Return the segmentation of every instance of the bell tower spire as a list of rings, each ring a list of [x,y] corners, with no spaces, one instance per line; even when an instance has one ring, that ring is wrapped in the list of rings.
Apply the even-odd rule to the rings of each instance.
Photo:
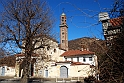
[[[60,48],[64,50],[68,51],[68,27],[66,23],[66,17],[65,13],[62,13],[60,17],[61,21],[60,24],[59,28],[60,26]]]

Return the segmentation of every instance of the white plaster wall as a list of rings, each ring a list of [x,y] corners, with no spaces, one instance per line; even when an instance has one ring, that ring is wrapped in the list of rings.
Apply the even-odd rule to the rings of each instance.
[[[15,68],[13,67],[2,66],[1,68],[0,66],[0,76],[2,73],[2,67],[5,67],[5,76],[15,76]]]
[[[76,65],[74,66],[70,66],[69,71],[70,71],[69,76],[70,77],[88,77],[89,73],[91,73],[90,69],[90,65]]]
[[[83,62],[83,57],[79,57],[79,62]]]
[[[8,67],[8,69],[6,69],[5,76],[15,76],[15,68],[14,67]],[[9,70],[8,70],[9,69]]]
[[[49,68],[48,73],[49,71],[48,76],[51,78],[60,78],[60,67],[62,66],[66,66],[68,69],[68,76],[69,78],[74,77],[88,77],[88,74],[89,76],[92,72],[90,70],[90,65],[78,65],[70,66],[70,64],[62,64],[64,65],[51,66],[53,67]]]
[[[71,61],[71,58],[67,58],[67,61]]]
[[[51,55],[51,59],[58,62],[59,61],[64,61],[64,57],[60,57],[60,55],[64,53],[65,51],[58,48],[55,48],[52,50],[56,49],[56,52],[53,52]]]
[[[77,59],[77,57],[79,57],[79,62],[92,65],[97,66],[98,65],[97,60],[97,56],[95,55],[83,55],[81,56],[77,56],[71,57],[66,57],[67,59],[67,61],[71,61],[71,58],[73,58],[73,62],[78,62]],[[92,61],[89,60],[89,57],[92,57]],[[82,60],[85,58],[85,61]]]
[[[83,64],[84,63],[96,66],[96,62],[95,59],[96,55],[86,55],[84,56],[86,60],[85,63],[83,60]],[[92,61],[89,61],[89,57],[92,57]]]
[[[53,66],[48,70],[48,74],[50,78],[54,78],[59,77],[59,66]]]
[[[76,62],[77,62],[77,58],[73,58],[73,61]]]

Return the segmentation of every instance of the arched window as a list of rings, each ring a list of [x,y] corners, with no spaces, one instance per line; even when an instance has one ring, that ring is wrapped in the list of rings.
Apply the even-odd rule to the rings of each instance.
[[[56,51],[56,49],[54,49],[54,54]]]
[[[63,78],[68,78],[68,68],[65,66],[61,66],[60,69],[60,77]]]

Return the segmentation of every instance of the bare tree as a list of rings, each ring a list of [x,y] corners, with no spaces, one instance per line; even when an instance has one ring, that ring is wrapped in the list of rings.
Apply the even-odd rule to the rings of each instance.
[[[103,83],[123,83],[124,81],[124,68],[123,70],[124,66],[124,42],[123,44],[124,40],[124,16],[123,18],[124,14],[124,1],[122,0],[115,0],[115,4],[114,2],[113,7],[111,11],[110,10],[110,14],[112,18],[116,18],[119,17],[120,19],[120,21],[117,21],[119,25],[120,26],[112,27],[113,28],[121,27],[121,32],[117,34],[116,33],[116,38],[115,38],[110,41],[109,41],[111,45],[107,47],[109,48],[108,49],[105,55],[102,56],[101,60],[102,64],[101,62],[99,69],[100,67],[100,77]]]
[[[110,17],[115,18],[115,17],[124,16],[124,1],[122,0],[114,0],[113,8],[111,9],[109,13],[110,13]]]
[[[6,51],[4,49],[0,48],[0,58],[4,58],[2,57],[6,56]]]
[[[36,50],[44,47],[44,45],[48,45],[42,42],[44,42],[43,38],[46,36],[53,37],[52,34],[52,30],[54,19],[51,17],[53,17],[49,7],[47,5],[45,1],[35,0],[8,0],[10,1],[6,1],[6,3],[3,3],[4,9],[5,10],[2,14],[2,18],[3,17],[1,21],[0,33],[3,39],[1,40],[4,42],[12,44],[9,46],[14,47],[16,47],[15,46],[20,48],[20,49],[24,50],[25,56],[23,70],[23,75],[21,81],[21,83],[27,83],[28,81],[29,73],[30,69],[29,67],[31,59],[31,57],[34,51]],[[40,41],[35,38],[39,37],[41,38]],[[35,45],[39,44],[38,45],[38,46]]]

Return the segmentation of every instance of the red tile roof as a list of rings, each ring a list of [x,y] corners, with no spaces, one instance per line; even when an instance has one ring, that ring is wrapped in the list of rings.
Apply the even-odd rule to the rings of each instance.
[[[90,55],[95,53],[90,51],[84,50],[85,51],[75,50],[70,50],[65,52],[61,55],[59,56],[69,56],[82,55]]]
[[[110,19],[110,22],[113,28],[114,27],[121,26],[122,25],[124,20],[124,16],[122,17],[121,17]]]

